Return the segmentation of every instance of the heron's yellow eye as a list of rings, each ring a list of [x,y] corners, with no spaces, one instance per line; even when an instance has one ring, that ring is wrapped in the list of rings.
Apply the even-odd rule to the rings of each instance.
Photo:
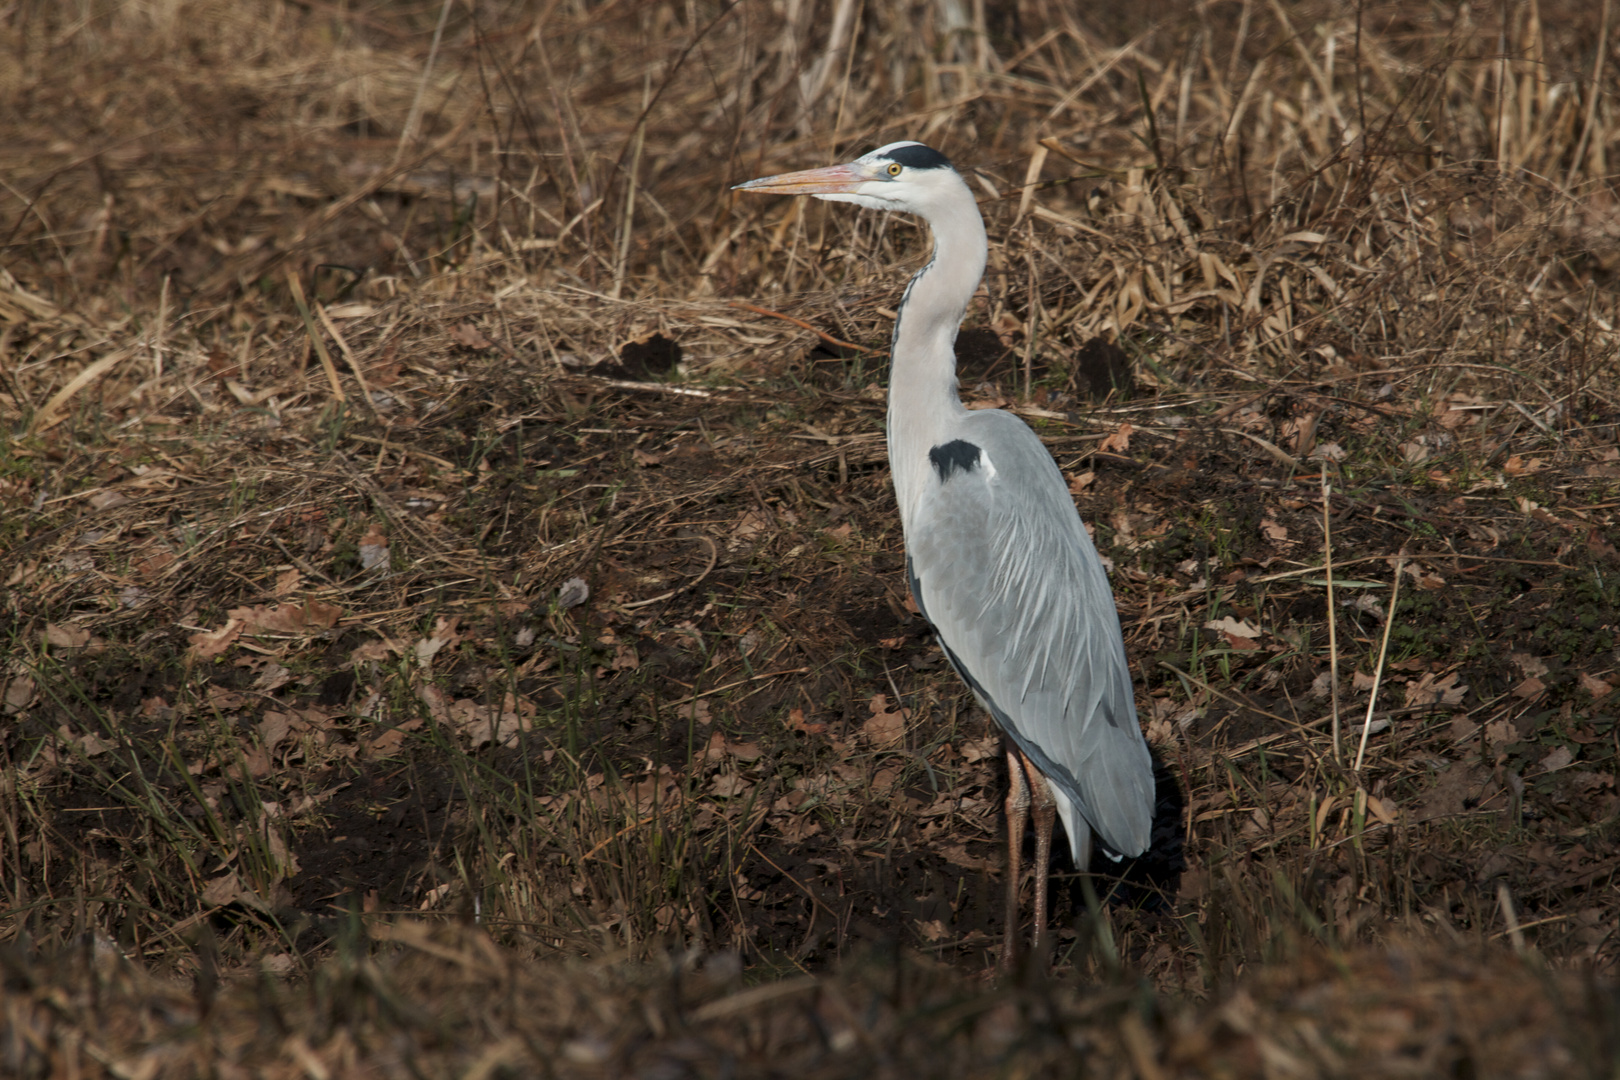
[[[902,164],[896,162],[889,164],[886,171],[890,177],[898,177],[903,170]]]

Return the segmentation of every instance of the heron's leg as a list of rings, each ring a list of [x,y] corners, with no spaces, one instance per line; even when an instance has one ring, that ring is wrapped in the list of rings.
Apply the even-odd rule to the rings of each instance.
[[[1039,957],[1047,929],[1049,869],[1052,839],[1056,810],[1056,803],[1047,780],[1029,759],[1020,754],[1025,772],[1033,797],[1033,814],[1036,836],[1034,875],[1035,879],[1034,923],[1031,952]]]
[[[1000,966],[1005,971],[1011,971],[1017,950],[1019,915],[1019,889],[1021,873],[1021,843],[1031,803],[1030,785],[1026,778],[1021,754],[1010,747],[1006,752],[1009,780],[1009,789],[1005,804],[1008,832],[1008,852],[1006,914],[1006,928]]]

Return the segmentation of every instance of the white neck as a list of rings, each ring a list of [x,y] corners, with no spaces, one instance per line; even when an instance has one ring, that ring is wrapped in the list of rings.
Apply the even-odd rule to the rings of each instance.
[[[909,282],[892,339],[887,431],[889,458],[904,528],[908,525],[929,471],[928,450],[941,443],[954,420],[966,412],[959,399],[953,346],[965,309],[983,276],[987,254],[987,240],[981,216],[967,186],[961,183],[959,195],[928,217],[935,243],[932,260]]]

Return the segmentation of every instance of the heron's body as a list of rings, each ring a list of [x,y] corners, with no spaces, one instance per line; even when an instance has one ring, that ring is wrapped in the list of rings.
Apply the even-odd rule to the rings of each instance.
[[[752,181],[745,189],[801,194],[920,214],[933,226],[935,246],[931,262],[909,284],[893,336],[887,434],[889,455],[905,540],[910,584],[919,607],[936,630],[951,662],[1020,753],[1008,755],[1015,797],[1021,786],[1019,755],[1040,774],[1028,778],[1038,793],[1043,775],[1081,871],[1088,864],[1093,830],[1115,855],[1136,856],[1148,847],[1154,792],[1151,761],[1135,718],[1134,697],[1119,622],[1107,576],[1051,456],[1032,430],[1014,415],[998,410],[967,410],[958,397],[953,344],[966,306],[982,277],[988,248],[983,223],[970,190],[941,154],[915,143],[895,143],[844,166]],[[1037,935],[1045,922],[1044,866],[1037,866]],[[1009,820],[1030,804],[1026,796],[1021,808],[1009,798]]]

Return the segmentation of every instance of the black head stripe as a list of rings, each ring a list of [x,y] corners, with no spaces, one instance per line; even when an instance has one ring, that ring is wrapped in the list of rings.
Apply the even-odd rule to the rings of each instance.
[[[952,164],[943,154],[929,147],[919,144],[911,144],[898,147],[888,152],[887,156],[892,160],[910,169],[952,169]]]
[[[961,439],[957,439],[934,447],[929,452],[929,460],[942,483],[949,480],[953,473],[959,470],[966,474],[979,466],[981,453],[980,448],[976,445]]]

